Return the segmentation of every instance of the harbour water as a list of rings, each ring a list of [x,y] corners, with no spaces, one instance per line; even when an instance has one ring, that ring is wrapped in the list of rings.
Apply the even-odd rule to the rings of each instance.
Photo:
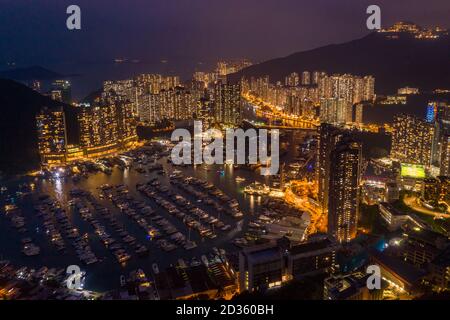
[[[238,170],[229,165],[221,166],[174,167],[163,158],[158,161],[164,166],[165,175],[152,172],[144,174],[137,172],[135,168],[123,169],[115,167],[110,175],[100,172],[90,174],[88,178],[75,182],[71,178],[47,179],[23,178],[0,182],[8,188],[7,194],[14,194],[20,183],[34,181],[36,191],[22,197],[14,197],[15,202],[21,210],[26,222],[26,233],[20,233],[13,227],[3,211],[0,220],[0,259],[6,259],[18,266],[25,266],[38,269],[43,266],[66,269],[70,265],[80,265],[86,276],[85,288],[95,291],[103,291],[115,289],[119,286],[120,275],[126,275],[132,270],[140,268],[151,275],[153,263],[157,263],[160,269],[176,263],[181,258],[190,263],[193,257],[200,258],[201,255],[211,253],[214,247],[224,249],[228,252],[238,251],[237,247],[233,245],[232,240],[244,234],[248,223],[261,205],[261,197],[244,195],[243,188],[255,181],[270,184],[269,178],[262,176],[255,172],[241,169]],[[169,175],[179,169],[185,177],[194,177],[209,182],[224,192],[228,196],[237,200],[244,215],[242,219],[237,219],[224,214],[219,218],[232,227],[226,232],[216,232],[217,237],[213,239],[203,238],[196,232],[192,231],[179,219],[171,215],[152,200],[136,190],[136,183],[146,183],[153,178],[158,179],[162,186],[166,186],[173,192],[181,194],[197,206],[213,216],[218,214],[212,208],[170,183]],[[82,218],[77,210],[69,206],[70,190],[81,189],[91,192],[99,204],[108,208],[117,220],[132,237],[149,248],[149,255],[143,258],[134,255],[125,264],[119,264],[112,253],[104,245],[94,231],[93,227]],[[124,214],[107,199],[100,197],[99,187],[104,184],[115,185],[125,185],[129,191],[129,195],[139,201],[143,201],[157,211],[158,214],[170,221],[178,230],[197,244],[195,249],[187,250],[180,246],[175,251],[165,252],[134,221]],[[79,231],[81,235],[88,234],[90,247],[100,262],[87,266],[82,264],[71,246],[67,246],[64,253],[57,251],[45,233],[41,221],[34,208],[41,194],[47,194],[59,201],[68,214],[69,220]],[[41,249],[39,256],[26,257],[22,252],[22,238],[30,237]],[[107,227],[107,222],[100,214],[93,212],[96,219]],[[0,197],[3,209],[6,192]],[[238,176],[245,179],[237,181]]]

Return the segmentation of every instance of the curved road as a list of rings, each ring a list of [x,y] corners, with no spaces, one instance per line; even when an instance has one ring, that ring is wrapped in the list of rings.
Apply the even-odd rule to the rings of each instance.
[[[436,217],[449,219],[450,218],[450,214],[447,214],[438,212],[425,208],[418,203],[419,202],[417,197],[405,196],[403,200],[406,205],[414,210],[419,212],[425,214]]]

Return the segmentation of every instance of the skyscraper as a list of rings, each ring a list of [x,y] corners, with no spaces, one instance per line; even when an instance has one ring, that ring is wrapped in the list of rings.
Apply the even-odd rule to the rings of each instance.
[[[434,125],[426,122],[426,121],[410,115],[402,114],[394,117],[394,128],[392,136],[392,144],[391,157],[405,163],[418,164],[429,166],[431,163],[431,157],[434,133],[435,132]]]
[[[53,89],[51,93],[51,95],[53,99],[67,104],[71,104],[72,100],[71,85],[70,81],[66,80],[55,80],[52,85]]]
[[[301,84],[304,85],[310,85],[311,83],[311,73],[309,71],[305,71],[302,73],[302,77]]]
[[[300,78],[298,73],[294,72],[293,72],[285,78],[285,85],[289,87],[297,87],[300,83]]]
[[[232,73],[234,73],[252,65],[252,62],[247,59],[237,59],[239,60],[229,61],[219,61],[217,64],[216,71],[218,76],[226,76]]]
[[[148,125],[154,125],[163,120],[185,120],[192,119],[196,108],[196,99],[194,95],[183,87],[175,87],[177,88],[165,89],[157,93],[144,93],[139,96],[138,110],[140,121]]]
[[[361,164],[362,156],[361,146],[359,143],[345,139],[338,143],[336,147],[330,154],[330,162],[333,170],[330,170],[328,202],[328,234],[339,243],[347,243],[356,237],[357,229],[357,223],[359,212],[359,201],[360,193],[359,189]]]
[[[441,158],[440,159],[440,175],[450,177],[450,132],[448,132],[442,136],[441,141],[440,148],[441,146],[440,154]]]
[[[232,125],[236,125],[240,123],[241,119],[242,108],[241,95],[241,88],[240,84],[234,84],[218,82],[215,86],[214,91],[214,118],[216,122],[224,124]]]
[[[81,107],[78,118],[80,126],[80,138],[81,146],[86,148],[93,149],[101,148],[116,144],[118,138],[116,113],[115,106],[111,104],[106,105],[88,106]]]
[[[45,166],[63,163],[65,160],[65,156],[67,143],[67,139],[65,115],[62,107],[52,110],[44,107],[36,117],[36,121],[38,137],[38,147],[41,158],[41,163]]]
[[[337,144],[342,138],[344,136],[344,132],[330,124],[322,123],[319,129],[319,140],[317,158],[316,174],[318,183],[318,200],[322,207],[323,211],[327,211],[328,207],[329,181],[331,168],[331,161],[330,156]]]
[[[320,98],[336,98],[343,99],[352,105],[363,101],[373,101],[375,98],[375,78],[371,76],[360,77],[348,74],[339,75],[339,73],[331,76],[323,75],[318,78],[318,86]]]
[[[136,125],[134,117],[134,111],[133,113],[134,105],[130,102],[115,102],[115,113],[117,126],[117,130],[119,142],[125,145],[131,141],[134,141],[136,138]]]
[[[89,105],[80,107],[78,118],[80,129],[80,140],[81,146],[85,151],[86,157],[99,157],[113,154],[126,147],[137,139],[135,121],[133,115],[133,105],[129,102],[116,101],[115,103],[102,103],[92,106]]]
[[[352,105],[348,101],[344,99],[334,98],[329,98],[327,99],[321,99],[320,108],[320,119],[322,123],[339,124],[344,124],[348,122],[352,122]]]
[[[358,124],[363,124],[363,116],[364,104],[361,103],[357,103],[355,107],[355,123]]]
[[[363,100],[366,101],[373,101],[375,98],[375,78],[372,76],[366,76],[363,78],[364,82],[364,91]]]
[[[445,146],[441,146],[441,143],[443,143],[445,136],[450,130],[450,106],[445,102],[440,101],[440,102],[433,101],[428,103],[427,110],[427,122],[428,122],[434,125],[434,135],[432,147],[432,157],[431,161],[433,165],[440,166],[441,158],[441,150],[444,150]]]
[[[204,128],[208,128],[211,124],[212,123],[214,118],[213,115],[214,112],[211,100],[206,96],[201,98],[200,99],[197,103],[197,106],[195,114],[195,118],[198,120],[202,121],[203,125]]]

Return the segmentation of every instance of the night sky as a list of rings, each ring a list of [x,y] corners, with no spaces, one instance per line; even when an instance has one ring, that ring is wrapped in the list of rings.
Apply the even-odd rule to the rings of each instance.
[[[450,0],[444,0],[275,0],[69,0],[0,0],[0,64],[13,60],[19,65],[67,62],[99,62],[118,57],[125,57],[149,61],[153,59],[207,59],[247,57],[255,62],[332,43],[348,41],[365,35],[368,31],[365,27],[366,15],[365,10],[369,4],[379,4],[382,9],[382,25],[387,26],[398,20],[412,21],[425,26],[438,25],[450,28]],[[82,31],[68,31],[65,25],[66,9],[69,4],[78,4],[82,10]]]

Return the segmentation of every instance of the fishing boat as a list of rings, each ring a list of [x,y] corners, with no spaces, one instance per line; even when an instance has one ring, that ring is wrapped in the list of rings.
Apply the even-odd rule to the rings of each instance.
[[[23,252],[26,256],[36,256],[40,254],[40,248],[37,246],[31,243],[28,243],[24,245]]]

